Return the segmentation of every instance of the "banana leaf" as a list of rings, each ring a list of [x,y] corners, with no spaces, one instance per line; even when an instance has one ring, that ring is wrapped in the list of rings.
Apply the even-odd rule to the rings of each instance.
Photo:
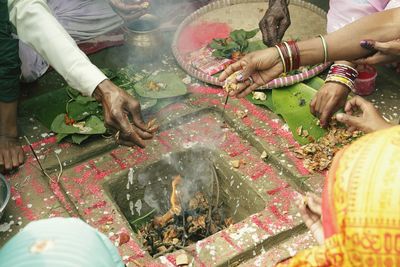
[[[319,90],[324,84],[324,80],[317,76],[315,77],[314,77],[303,82],[303,83],[316,90]]]
[[[253,94],[250,94],[245,97],[252,103],[256,105],[259,105],[267,108],[273,112],[274,112],[274,107],[272,97],[272,90],[263,91],[263,93],[265,93],[267,97],[266,100],[257,100],[253,98]]]
[[[293,135],[295,140],[301,144],[307,144],[313,139],[317,140],[318,139],[326,134],[326,130],[317,125],[318,119],[311,114],[309,105],[314,95],[318,91],[302,83],[301,83],[287,87],[273,90],[272,95],[273,104],[275,113],[281,115],[288,125]],[[306,132],[308,132],[308,136],[301,136]],[[301,128],[301,131],[297,130]]]
[[[159,99],[164,98],[174,97],[183,95],[187,93],[187,89],[186,85],[182,82],[181,78],[174,73],[168,72],[161,72],[157,74],[149,76],[148,78],[136,83],[134,87],[137,94],[142,97],[153,98]],[[152,90],[149,86],[149,82],[153,82],[157,84],[162,84],[158,90]]]

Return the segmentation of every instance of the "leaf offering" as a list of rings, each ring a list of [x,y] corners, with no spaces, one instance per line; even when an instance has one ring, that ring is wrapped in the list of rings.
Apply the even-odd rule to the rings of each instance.
[[[159,99],[164,98],[174,97],[183,95],[187,93],[186,85],[182,82],[181,78],[174,73],[170,72],[161,72],[155,75],[150,75],[148,78],[136,83],[134,87],[137,94],[142,97],[153,98]]]
[[[251,31],[246,31],[242,29],[236,30],[231,32],[229,38],[221,38],[213,39],[209,46],[212,49],[214,49],[212,55],[217,58],[226,58],[230,59],[237,60],[244,56],[244,54],[248,52],[249,44],[249,39],[253,38],[259,31],[259,29],[255,29]],[[253,44],[252,50],[256,48],[259,44]]]
[[[319,126],[318,119],[311,114],[309,105],[315,94],[316,90],[302,83],[279,89],[274,89],[272,93],[273,105],[275,113],[281,115],[288,125],[293,134],[294,139],[301,144],[305,144],[317,140],[326,134],[326,130]]]

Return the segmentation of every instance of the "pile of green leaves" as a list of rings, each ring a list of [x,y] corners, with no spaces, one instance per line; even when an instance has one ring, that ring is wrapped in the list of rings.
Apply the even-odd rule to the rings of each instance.
[[[239,30],[235,30],[231,32],[229,38],[217,38],[212,41],[209,46],[210,48],[214,49],[212,55],[217,58],[226,58],[231,59],[234,52],[239,52],[242,54],[261,49],[266,47],[257,42],[257,46],[261,47],[252,47],[249,39],[253,38],[258,33],[259,29],[257,29],[250,31],[246,31],[242,29]]]
[[[303,129],[308,131],[310,137],[317,140],[326,134],[326,130],[317,125],[318,120],[310,111],[309,105],[314,96],[319,88],[321,88],[324,82],[320,77],[315,77],[307,81],[290,86],[282,88],[264,91],[267,97],[266,100],[255,100],[252,94],[248,95],[247,98],[250,102],[267,108],[282,117],[288,125],[296,141],[303,145],[309,143],[311,139],[297,135],[297,130],[300,126]]]
[[[122,69],[115,73],[109,70],[102,71],[118,86],[136,98],[141,104],[142,112],[156,111],[174,102],[176,98],[187,93],[187,89],[180,76],[172,72],[162,71],[152,74],[148,74],[142,71],[138,71],[132,67],[128,67]],[[51,130],[57,134],[57,142],[66,138],[76,144],[80,144],[91,136],[100,135],[104,135],[107,131],[104,125],[102,107],[94,98],[82,96],[78,91],[70,87],[66,87],[68,98],[64,113],[58,114],[51,123]],[[156,91],[152,91],[147,88],[149,81],[164,83],[166,86],[164,90]]]

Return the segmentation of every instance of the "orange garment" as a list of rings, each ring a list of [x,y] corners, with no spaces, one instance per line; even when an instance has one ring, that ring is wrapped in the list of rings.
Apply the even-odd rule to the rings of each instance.
[[[361,138],[348,147],[342,150],[336,157],[326,178],[322,199],[322,221],[325,239],[323,245],[315,247],[302,251],[286,262],[278,264],[278,266],[366,266],[371,267],[378,266],[383,267],[400,266],[400,125],[388,129],[369,134]]]

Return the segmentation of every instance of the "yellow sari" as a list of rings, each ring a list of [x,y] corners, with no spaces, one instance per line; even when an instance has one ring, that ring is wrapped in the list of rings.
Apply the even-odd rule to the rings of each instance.
[[[366,135],[338,153],[326,178],[322,199],[322,221],[325,239],[324,244],[301,252],[286,262],[278,264],[278,266],[366,266],[370,267],[377,266],[387,267],[392,266],[400,266],[400,125],[391,128]]]

